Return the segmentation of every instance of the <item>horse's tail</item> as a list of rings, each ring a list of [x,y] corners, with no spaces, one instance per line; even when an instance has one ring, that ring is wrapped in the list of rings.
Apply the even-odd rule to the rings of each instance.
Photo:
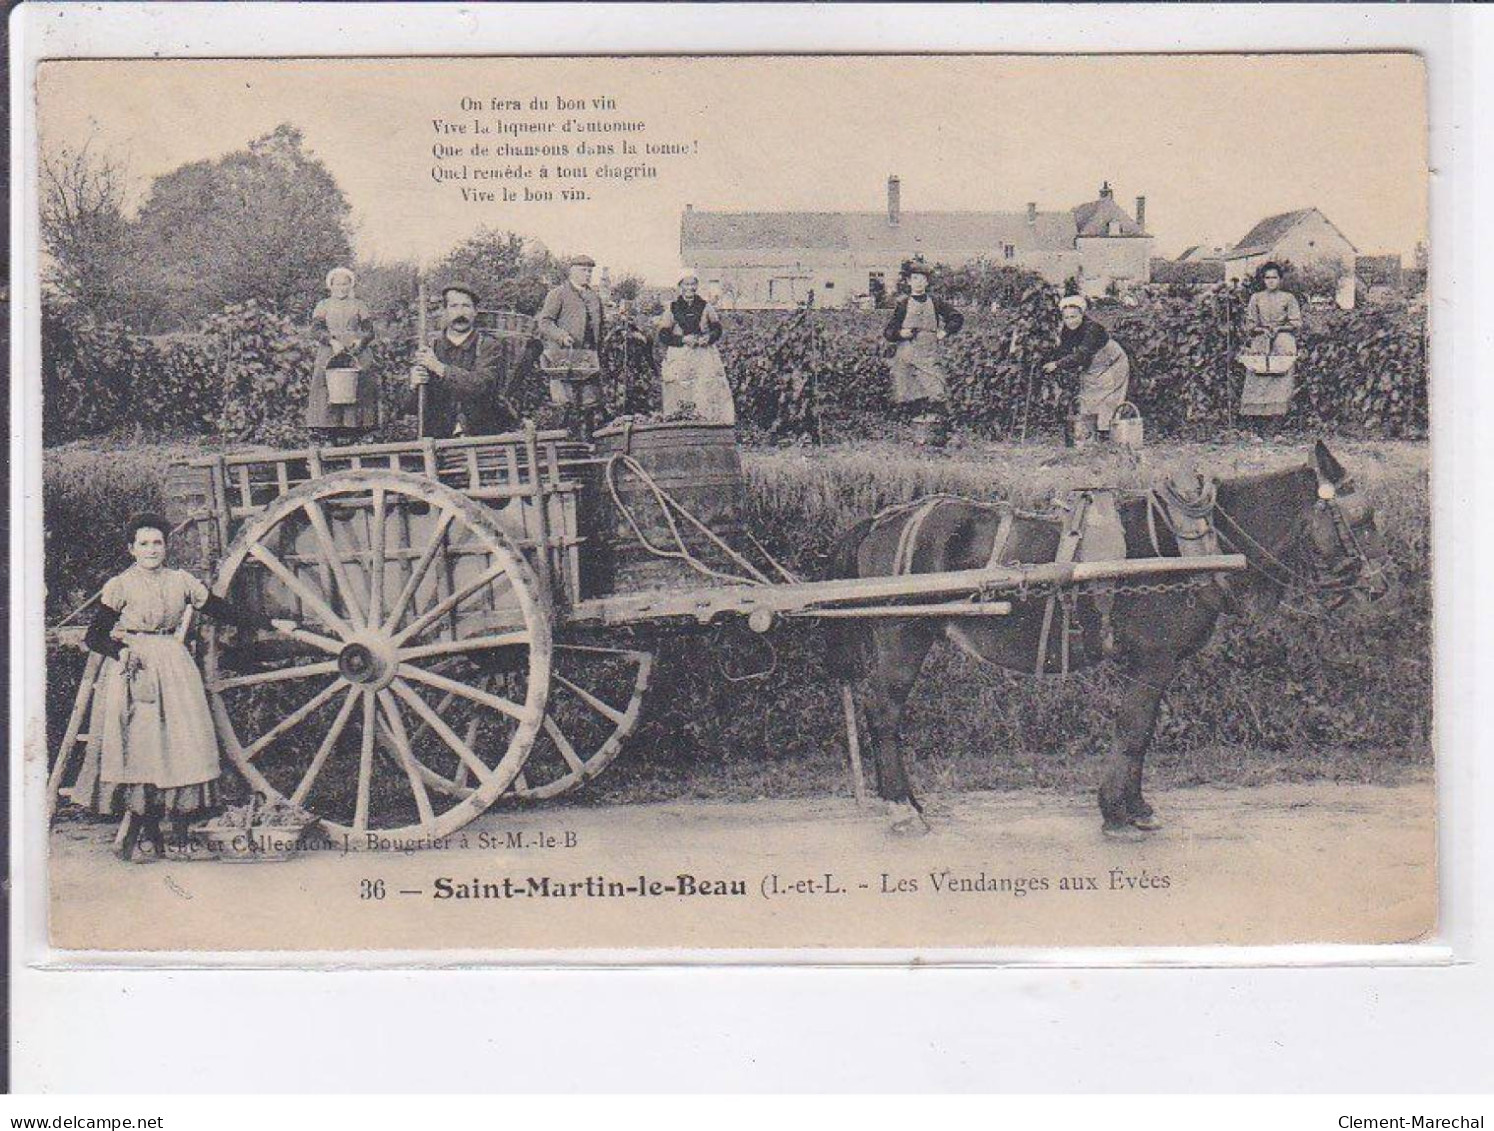
[[[834,619],[829,621],[824,634],[827,668],[832,677],[843,683],[851,683],[863,677],[869,666],[872,636],[866,622],[854,619]],[[862,543],[872,528],[875,518],[867,518],[858,522],[841,536],[832,559],[830,573],[831,579],[851,579],[859,576],[858,554]]]

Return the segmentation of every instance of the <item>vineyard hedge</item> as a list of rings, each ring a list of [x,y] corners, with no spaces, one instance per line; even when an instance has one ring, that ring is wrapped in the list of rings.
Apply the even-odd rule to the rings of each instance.
[[[50,308],[44,311],[44,438],[49,444],[132,428],[145,432],[289,445],[304,440],[303,416],[315,347],[306,330],[252,302],[223,310],[194,334],[151,339]],[[746,433],[772,440],[879,435],[895,416],[882,326],[886,312],[806,311],[726,312],[723,356]],[[1428,420],[1425,316],[1417,306],[1311,310],[1300,344],[1300,388],[1289,423],[1304,429],[1383,437],[1424,437]],[[1244,373],[1233,359],[1240,347],[1243,291],[1223,290],[1191,298],[1149,297],[1139,307],[1110,306],[1097,312],[1132,358],[1131,398],[1142,411],[1151,438],[1214,436],[1232,423]],[[1042,287],[1006,309],[970,312],[963,331],[944,345],[956,426],[975,436],[1000,438],[1022,427],[1054,430],[1064,414],[1068,391],[1037,371],[1057,329],[1053,295]],[[408,325],[396,325],[377,338],[368,355],[381,390],[384,436],[401,435],[412,337]],[[609,342],[615,410],[655,408],[657,359],[637,332]],[[532,366],[533,350],[507,339],[523,403],[538,411],[546,394]]]

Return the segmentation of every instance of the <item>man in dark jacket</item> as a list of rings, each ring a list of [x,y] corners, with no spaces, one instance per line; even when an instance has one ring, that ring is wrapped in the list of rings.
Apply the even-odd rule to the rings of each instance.
[[[478,296],[474,288],[464,283],[452,282],[442,289],[444,330],[416,351],[411,376],[412,389],[426,388],[425,435],[440,438],[462,435],[494,434],[515,428],[519,417],[509,398],[509,378],[499,349],[477,331],[476,318]]]

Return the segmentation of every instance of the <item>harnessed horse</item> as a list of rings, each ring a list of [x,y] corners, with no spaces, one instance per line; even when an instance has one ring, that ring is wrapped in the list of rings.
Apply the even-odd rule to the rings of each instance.
[[[1218,482],[1196,513],[1221,552],[1243,554],[1249,566],[1242,574],[1171,584],[1123,583],[1086,589],[1012,594],[1013,614],[1004,618],[890,619],[871,625],[846,621],[829,628],[828,659],[831,671],[845,682],[865,681],[862,695],[879,796],[894,807],[894,832],[927,830],[901,755],[899,733],[903,709],[930,648],[943,637],[977,658],[1030,674],[1077,669],[1112,660],[1126,678],[1098,794],[1105,834],[1134,840],[1162,826],[1142,790],[1143,767],[1161,700],[1183,660],[1206,645],[1221,614],[1246,601],[1272,605],[1289,589],[1309,592],[1335,610],[1349,600],[1381,601],[1398,587],[1371,507],[1321,440],[1303,467]],[[947,496],[893,508],[854,526],[838,544],[834,574],[851,579],[1053,561],[1064,531],[1053,519],[1019,514],[1009,506]],[[1179,555],[1195,535],[1155,493],[1124,500],[1118,508],[1127,559]],[[1056,601],[1065,612],[1056,640],[1052,630]]]

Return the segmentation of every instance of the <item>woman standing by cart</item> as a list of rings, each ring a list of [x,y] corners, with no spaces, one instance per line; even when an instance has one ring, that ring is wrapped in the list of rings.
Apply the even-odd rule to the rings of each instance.
[[[1129,381],[1129,360],[1125,352],[1102,325],[1087,315],[1087,302],[1082,296],[1074,295],[1060,299],[1061,326],[1059,341],[1048,362],[1042,366],[1042,372],[1079,374],[1075,413],[1071,420],[1070,438],[1078,447],[1095,437],[1108,440],[1116,412],[1126,400]]]
[[[664,414],[668,416],[689,410],[696,419],[712,423],[735,424],[735,411],[732,393],[717,345],[724,334],[721,319],[714,307],[698,294],[699,282],[694,275],[686,275],[678,281],[679,293],[659,320],[659,340],[667,348],[661,376]]]
[[[128,549],[136,564],[105,583],[97,612],[84,638],[87,648],[105,657],[94,698],[88,753],[72,794],[73,800],[103,815],[125,814],[126,830],[117,848],[122,858],[129,860],[142,837],[159,856],[167,854],[160,821],[172,822],[172,849],[185,847],[188,825],[218,807],[220,767],[218,745],[202,679],[192,655],[176,634],[189,606],[220,620],[254,629],[294,628],[291,621],[274,622],[259,614],[242,610],[215,596],[190,572],[165,567],[167,524],[161,517],[147,514],[134,518],[127,527]]]
[[[376,335],[368,306],[355,296],[355,274],[347,267],[336,267],[325,278],[330,297],[320,300],[313,311],[312,324],[318,347],[308,395],[307,426],[314,442],[350,443],[378,426],[378,390],[375,376],[365,371],[363,354]]]

